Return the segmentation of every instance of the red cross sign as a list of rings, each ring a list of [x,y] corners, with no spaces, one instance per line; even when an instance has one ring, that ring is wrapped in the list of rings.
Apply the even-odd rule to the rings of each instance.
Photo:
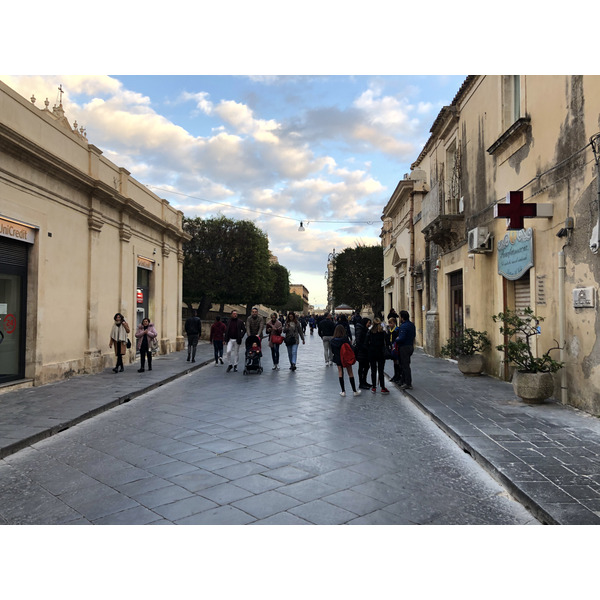
[[[523,191],[512,191],[507,194],[507,203],[497,203],[494,207],[494,218],[508,218],[507,230],[520,230],[524,228],[524,218],[539,217],[544,217],[551,218],[553,215],[553,205],[547,204],[523,203]]]
[[[507,204],[498,203],[495,207],[495,217],[504,217],[510,220],[506,229],[513,230],[520,230],[524,228],[524,217],[535,217],[537,214],[537,204],[524,204],[522,191],[511,191],[507,196]]]

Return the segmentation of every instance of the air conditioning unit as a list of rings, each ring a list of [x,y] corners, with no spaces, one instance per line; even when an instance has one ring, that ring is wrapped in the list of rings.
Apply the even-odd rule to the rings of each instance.
[[[487,227],[477,227],[469,231],[468,236],[468,251],[472,253],[483,253],[492,251],[492,237]]]

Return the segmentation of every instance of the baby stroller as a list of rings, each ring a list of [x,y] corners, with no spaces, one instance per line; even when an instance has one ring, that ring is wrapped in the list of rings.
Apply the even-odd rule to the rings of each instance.
[[[257,336],[248,336],[245,343],[246,350],[245,355],[245,367],[243,372],[244,376],[250,373],[261,374],[263,371],[261,364],[262,351],[261,353],[261,339]],[[253,349],[254,343],[257,346]]]

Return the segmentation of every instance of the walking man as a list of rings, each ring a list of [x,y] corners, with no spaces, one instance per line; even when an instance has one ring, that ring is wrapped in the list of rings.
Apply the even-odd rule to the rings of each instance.
[[[414,342],[416,335],[416,329],[414,325],[409,319],[409,313],[405,310],[400,310],[400,318],[401,322],[396,340],[396,344],[398,349],[400,367],[402,382],[401,389],[412,389],[412,377],[410,364],[410,360],[414,350]]]
[[[262,335],[265,325],[263,317],[258,315],[258,308],[254,307],[251,310],[251,316],[247,318],[246,325],[246,331],[249,337],[255,335],[262,339]]]
[[[236,310],[232,310],[231,316],[227,325],[227,329],[224,335],[224,340],[226,343],[226,358],[228,363],[227,372],[232,370],[237,371],[237,367],[239,359],[239,351],[246,329],[243,322],[238,318],[238,314]]]
[[[336,325],[333,320],[331,313],[327,312],[325,318],[320,321],[318,325],[318,334],[322,339],[324,350],[325,365],[330,366],[333,362],[333,354],[331,348],[330,342],[333,338]]]
[[[193,309],[192,316],[187,319],[185,323],[185,329],[188,339],[188,348],[187,361],[195,362],[195,358],[197,346],[201,332],[201,320],[197,315],[197,311]]]

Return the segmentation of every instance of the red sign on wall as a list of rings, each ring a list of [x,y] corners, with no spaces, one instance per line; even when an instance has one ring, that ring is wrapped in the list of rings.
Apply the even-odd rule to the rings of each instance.
[[[7,334],[11,334],[15,332],[16,326],[16,319],[14,315],[10,314],[7,314],[4,320],[5,327],[5,331]]]

